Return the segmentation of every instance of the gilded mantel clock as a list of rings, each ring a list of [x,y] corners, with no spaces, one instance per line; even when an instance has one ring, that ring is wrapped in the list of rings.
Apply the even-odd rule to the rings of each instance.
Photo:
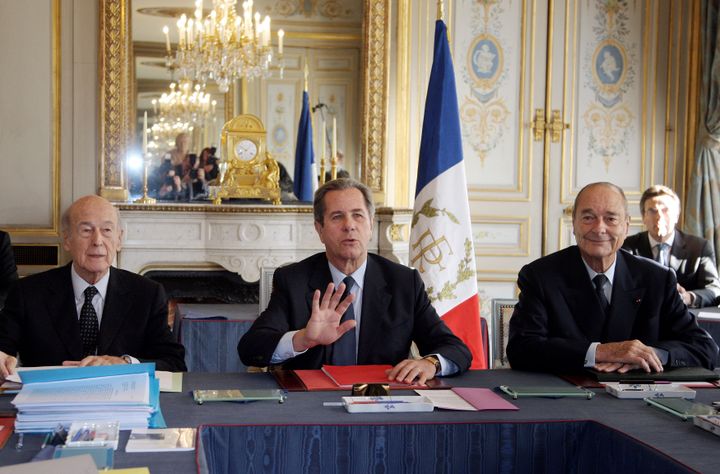
[[[214,204],[221,204],[222,199],[235,198],[256,198],[269,200],[276,205],[280,204],[279,168],[277,163],[266,150],[266,131],[260,119],[253,115],[247,114],[235,117],[223,126],[221,138],[221,151],[227,167],[221,182],[219,190],[214,200]]]

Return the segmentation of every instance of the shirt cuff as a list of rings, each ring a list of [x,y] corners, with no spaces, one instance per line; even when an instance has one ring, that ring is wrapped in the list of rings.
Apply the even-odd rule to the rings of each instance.
[[[271,358],[270,363],[273,364],[279,364],[289,359],[305,353],[307,350],[299,352],[294,351],[293,342],[292,342],[294,334],[299,331],[289,331],[282,336]]]
[[[447,376],[452,375],[459,372],[459,367],[452,361],[446,358],[439,354],[428,354],[437,357],[439,361],[441,366],[441,370],[435,376]]]
[[[587,368],[593,368],[596,364],[596,352],[597,346],[601,343],[597,342],[594,342],[590,344],[585,356],[584,367]]]
[[[669,352],[666,350],[649,346],[653,349],[660,360],[660,361],[663,366],[667,365],[669,358]]]
[[[585,362],[584,367],[589,368],[594,367],[596,363],[595,359],[597,346],[601,343],[597,342],[593,342],[589,347],[585,357]],[[663,366],[667,365],[669,357],[669,352],[666,350],[649,346],[654,350],[660,361]]]

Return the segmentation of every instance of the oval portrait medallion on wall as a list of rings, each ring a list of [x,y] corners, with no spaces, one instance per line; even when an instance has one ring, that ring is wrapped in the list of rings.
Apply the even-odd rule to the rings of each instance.
[[[482,34],[477,37],[468,51],[468,71],[470,71],[477,86],[483,89],[489,90],[494,88],[496,82],[502,73],[504,60],[502,47],[498,41],[494,36],[487,34]]]
[[[606,39],[598,44],[593,56],[593,78],[597,88],[597,93],[605,101],[602,101],[605,105],[610,106],[618,102],[620,99],[619,95],[626,79],[627,67],[627,57],[624,46],[613,39]]]

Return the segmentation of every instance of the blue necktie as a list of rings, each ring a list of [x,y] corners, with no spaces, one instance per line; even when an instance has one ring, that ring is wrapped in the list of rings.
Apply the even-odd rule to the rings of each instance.
[[[666,252],[669,247],[670,246],[666,243],[661,243],[656,246],[657,248],[657,252],[656,261],[662,265],[664,266],[668,266],[667,257],[666,259],[667,252]]]
[[[97,351],[97,342],[99,330],[98,319],[95,309],[92,304],[92,299],[99,291],[93,286],[88,286],[84,292],[85,300],[81,309],[79,321],[80,329],[80,335],[83,347],[83,358],[90,355],[95,355]]]
[[[341,338],[334,342],[332,346],[331,365],[356,365],[356,341],[355,334],[356,328],[344,334]],[[346,286],[341,301],[345,299],[349,294],[355,282],[352,277],[348,276],[342,281]],[[341,324],[348,320],[355,319],[354,307],[351,303],[343,315],[340,322]]]

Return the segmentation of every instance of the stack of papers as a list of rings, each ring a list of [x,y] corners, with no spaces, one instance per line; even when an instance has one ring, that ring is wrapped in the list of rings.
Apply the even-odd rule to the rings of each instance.
[[[97,422],[120,421],[120,429],[156,427],[164,427],[164,421],[159,410],[159,384],[154,375],[154,364],[134,364],[112,366],[41,370],[22,373],[23,387],[12,403],[18,410],[15,426],[16,432],[40,432],[53,431],[59,424],[68,427],[74,422]]]

